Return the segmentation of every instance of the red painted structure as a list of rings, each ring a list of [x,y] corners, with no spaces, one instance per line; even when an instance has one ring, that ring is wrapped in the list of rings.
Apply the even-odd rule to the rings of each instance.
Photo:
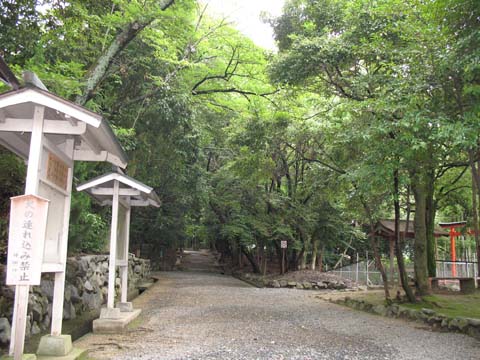
[[[455,229],[460,228],[461,228],[465,226],[466,225],[466,221],[458,221],[460,222],[440,223],[438,224],[443,228],[448,228],[450,229],[449,233],[450,237],[450,249],[452,265],[452,277],[456,277],[456,263],[455,265],[456,259],[456,238],[461,235],[463,234]]]

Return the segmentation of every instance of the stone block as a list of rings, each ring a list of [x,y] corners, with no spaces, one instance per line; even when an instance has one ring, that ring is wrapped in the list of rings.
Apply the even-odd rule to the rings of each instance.
[[[306,281],[304,282],[303,283],[303,288],[306,289],[312,289],[312,287],[313,287],[311,283],[307,281]]]
[[[118,308],[105,308],[105,307],[101,309],[100,315],[100,319],[118,319],[122,318],[121,310]]]
[[[37,356],[37,360],[85,360],[87,359],[88,351],[82,349],[74,348],[66,355],[64,356]]]
[[[51,336],[53,335],[46,335],[41,338],[37,351],[37,355],[42,356],[65,356],[70,353],[73,348],[72,345],[71,336],[69,335]]]
[[[22,360],[37,360],[37,356],[34,354],[23,354],[22,356]],[[14,357],[12,356],[2,356],[1,358],[0,356],[0,360],[14,360]]]
[[[117,303],[116,307],[120,309],[121,312],[129,312],[133,311],[133,304],[130,302],[120,302],[118,303]]]
[[[142,310],[138,309],[131,312],[123,312],[122,314],[120,311],[121,317],[116,319],[106,318],[100,318],[93,321],[93,332],[96,333],[107,333],[105,334],[119,333],[123,332],[129,323],[135,319],[140,315],[141,311]]]

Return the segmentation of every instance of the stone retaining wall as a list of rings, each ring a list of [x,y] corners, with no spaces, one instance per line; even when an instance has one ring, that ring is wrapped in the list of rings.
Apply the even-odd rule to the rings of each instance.
[[[86,311],[98,309],[106,302],[108,285],[108,255],[87,255],[68,258],[67,263],[64,308],[63,316],[64,320],[74,319],[76,315]],[[26,333],[27,337],[41,332],[50,328],[52,309],[53,291],[54,287],[53,274],[44,274],[42,278],[41,285],[32,287],[29,295],[28,318]],[[0,346],[5,346],[10,340],[11,326],[10,322],[12,317],[14,293],[14,288],[5,285],[5,274],[0,267]],[[137,258],[130,253],[128,274],[129,282],[129,293],[135,291],[139,283],[145,281],[150,275],[150,261]],[[117,269],[116,288],[118,296],[120,280]]]
[[[358,286],[352,286],[351,282],[340,280],[342,279],[326,279],[319,281],[311,281],[305,280],[301,281],[297,281],[282,279],[266,279],[259,275],[252,274],[248,273],[234,272],[232,275],[257,287],[282,288],[293,288],[301,290],[344,290],[348,289],[353,290],[366,290],[366,287]]]
[[[300,282],[296,281],[278,280],[272,280],[267,282],[266,286],[274,288],[293,288],[305,290],[325,290],[323,289],[340,290],[347,289],[347,285],[342,281],[321,281],[317,282],[305,281]]]
[[[384,305],[379,304],[375,305],[369,303],[362,300],[353,299],[349,297],[345,297],[344,299],[334,300],[332,302],[350,307],[355,309],[372,313],[388,317],[401,318],[417,321],[430,325],[435,330],[442,331],[459,332],[467,334],[480,340],[480,319],[458,317],[452,318],[437,313],[433,310],[424,308],[420,310],[411,309],[398,304]]]

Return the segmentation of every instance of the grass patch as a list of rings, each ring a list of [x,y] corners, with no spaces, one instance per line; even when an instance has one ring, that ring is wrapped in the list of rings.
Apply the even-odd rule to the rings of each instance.
[[[423,297],[423,301],[415,304],[401,304],[408,308],[420,310],[420,309],[425,308],[431,309],[440,314],[450,317],[461,317],[476,318],[480,319],[480,293],[478,293],[468,295],[446,294],[436,294]]]
[[[352,298],[365,301],[367,303],[374,305],[385,305],[385,299],[384,292],[382,291],[367,291],[365,292],[360,293],[356,293],[353,295],[348,295]]]
[[[401,306],[411,309],[420,310],[423,308],[433,309],[436,313],[449,317],[463,317],[480,319],[480,292],[478,291],[474,294],[469,294],[467,295],[451,293],[453,294],[436,294],[423,297],[423,301],[414,304],[406,303],[402,303]],[[348,296],[356,300],[362,300],[373,305],[385,305],[386,303],[383,291],[375,290],[364,292],[349,293]],[[390,292],[392,296],[396,293],[397,289],[394,289]]]

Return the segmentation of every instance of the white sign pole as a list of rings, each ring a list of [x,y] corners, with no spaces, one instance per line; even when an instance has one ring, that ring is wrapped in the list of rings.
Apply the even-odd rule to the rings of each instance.
[[[63,271],[55,273],[54,284],[54,288],[52,308],[52,314],[51,335],[56,336],[60,336],[62,331],[63,309],[64,298],[65,278],[66,274],[65,267]],[[71,196],[73,177],[73,160],[72,164],[68,171],[67,184],[66,192],[69,194],[65,197],[63,226],[60,244],[60,250],[61,264],[66,265],[69,225],[71,202]],[[74,151],[74,139],[67,139],[65,145],[65,153],[69,158],[73,159]]]
[[[33,120],[33,124],[30,143],[26,181],[25,194],[38,195],[39,179],[40,168],[43,145],[44,106],[35,106]],[[16,286],[15,299],[12,323],[12,337],[10,347],[10,355],[13,355],[15,360],[21,360],[23,354],[27,316],[29,289],[28,285]]]
[[[116,267],[116,259],[117,235],[119,204],[119,180],[114,180],[113,196],[112,203],[112,218],[111,223],[110,246],[109,271],[108,291],[107,308],[112,309],[114,308],[115,294]]]
[[[128,264],[129,258],[128,254],[129,250],[129,241],[130,225],[130,221],[131,209],[130,202],[128,199],[128,207],[125,213],[125,233],[124,235],[125,239],[124,254],[124,258],[126,261],[126,265],[120,268],[121,274],[121,302],[125,304],[128,300],[128,272],[129,266]]]

